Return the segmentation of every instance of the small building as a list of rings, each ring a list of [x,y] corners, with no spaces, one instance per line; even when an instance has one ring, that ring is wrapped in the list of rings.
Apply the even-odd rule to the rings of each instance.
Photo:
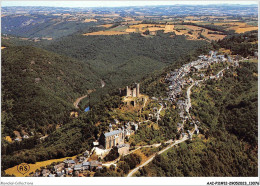
[[[87,150],[83,153],[83,157],[84,156],[88,157],[89,155],[89,151]]]
[[[22,139],[17,137],[16,139],[15,137],[15,141],[20,142],[22,141]]]
[[[60,163],[56,165],[55,164],[54,168],[56,172],[62,170],[62,168],[64,168],[65,163]]]
[[[74,167],[75,163],[75,161],[73,160],[68,160],[67,163],[69,167]],[[66,162],[65,161],[65,163],[66,163]]]
[[[82,170],[82,164],[78,164],[74,166],[74,171],[78,171]]]
[[[50,173],[51,172],[47,169],[43,169],[42,171],[42,175],[43,177],[47,177]]]
[[[94,141],[93,144],[94,148],[95,147],[99,146],[99,142],[98,141]]]
[[[28,139],[30,137],[28,135],[24,135],[23,137],[24,139]]]
[[[258,52],[256,52],[258,51],[254,52],[254,57],[257,57],[258,59]]]
[[[89,170],[90,168],[90,162],[83,162],[82,165],[83,170]]]
[[[55,174],[49,174],[48,177],[55,177]]]
[[[73,172],[73,169],[69,167],[65,169],[67,175],[70,174],[74,173]]]
[[[90,170],[97,169],[102,169],[102,163],[98,161],[94,160],[96,161],[90,161]]]
[[[63,170],[61,171],[57,171],[56,174],[57,172],[57,177],[63,177],[65,173],[65,171]]]
[[[80,156],[82,157],[79,157],[79,162],[83,162],[86,158],[84,156]]]

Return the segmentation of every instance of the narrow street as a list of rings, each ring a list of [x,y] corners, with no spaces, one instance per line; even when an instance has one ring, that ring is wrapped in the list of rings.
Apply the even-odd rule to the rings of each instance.
[[[187,97],[188,103],[186,105],[186,109],[185,109],[188,114],[189,118],[191,118],[189,111],[189,110],[191,107],[191,98],[190,100],[191,89],[195,84],[195,83],[194,81],[190,87],[188,87],[187,92]]]

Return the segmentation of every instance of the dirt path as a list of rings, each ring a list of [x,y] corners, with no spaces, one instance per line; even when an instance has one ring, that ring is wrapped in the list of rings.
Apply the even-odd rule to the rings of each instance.
[[[88,97],[88,95],[94,91],[95,91],[95,89],[93,90],[88,90],[88,94],[78,98],[76,100],[73,104],[76,109],[80,108],[78,106],[78,105],[81,100],[87,97]]]

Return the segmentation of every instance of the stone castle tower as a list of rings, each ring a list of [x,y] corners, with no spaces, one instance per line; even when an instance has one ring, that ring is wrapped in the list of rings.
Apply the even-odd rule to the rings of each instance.
[[[126,90],[126,96],[129,97],[139,97],[140,96],[139,91],[139,83],[136,83],[134,88],[129,88],[127,85]]]

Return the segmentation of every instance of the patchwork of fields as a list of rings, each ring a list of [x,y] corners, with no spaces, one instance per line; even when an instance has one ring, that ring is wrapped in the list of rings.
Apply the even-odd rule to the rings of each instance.
[[[163,22],[152,24],[144,24],[139,21],[135,21],[129,18],[124,20],[120,25],[113,27],[115,25],[111,24],[100,25],[97,27],[103,27],[108,30],[94,32],[82,34],[86,36],[93,35],[120,35],[134,33],[139,33],[145,36],[152,35],[150,36],[156,35],[158,31],[162,31],[164,33],[174,33],[177,35],[184,35],[190,40],[221,40],[227,35],[222,32],[213,30],[199,26],[191,25],[188,23],[194,23],[198,25],[213,26],[218,26],[222,28],[226,31],[234,30],[236,34],[237,33],[243,33],[254,30],[259,30],[256,22],[241,22],[237,20],[227,19],[229,20],[218,21],[218,19],[224,19],[224,18],[212,16],[206,17],[210,20],[206,21],[202,21],[203,17],[199,19],[193,16],[187,16],[183,22],[184,23],[178,22],[169,22],[161,23]]]

